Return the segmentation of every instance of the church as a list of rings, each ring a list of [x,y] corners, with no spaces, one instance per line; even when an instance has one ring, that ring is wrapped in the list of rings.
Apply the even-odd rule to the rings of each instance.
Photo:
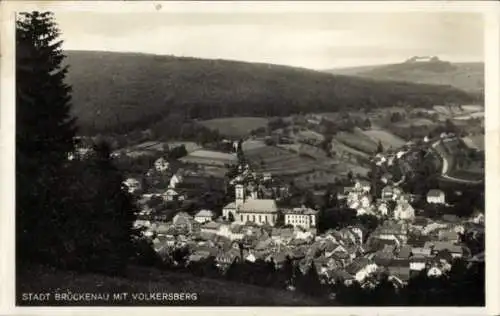
[[[275,200],[271,199],[260,199],[254,194],[252,194],[247,197],[245,194],[245,190],[243,185],[239,184],[235,186],[235,201],[227,205],[223,209],[223,217],[233,220],[238,223],[245,223],[250,222],[262,225],[267,224],[274,226],[276,223],[278,215],[278,209]]]

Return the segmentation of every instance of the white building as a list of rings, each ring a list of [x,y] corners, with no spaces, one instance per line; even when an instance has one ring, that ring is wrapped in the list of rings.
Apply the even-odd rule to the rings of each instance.
[[[255,195],[247,198],[245,195],[244,186],[240,184],[235,186],[235,201],[226,205],[223,209],[223,216],[228,218],[232,215],[236,222],[241,223],[251,222],[259,224],[267,224],[274,226],[277,220],[278,210],[275,200],[269,199],[257,199]]]
[[[397,205],[394,211],[394,218],[397,220],[413,220],[415,217],[415,211],[413,207],[407,202],[406,201],[402,201],[397,204]]]
[[[124,185],[126,186],[129,193],[134,193],[140,190],[141,190],[142,187],[140,181],[136,179],[132,178],[129,178],[124,181]]]
[[[169,185],[169,188],[173,188],[172,189],[176,188],[177,184],[181,183],[183,180],[183,176],[179,174],[174,174],[171,178]]]
[[[318,215],[318,211],[303,206],[300,208],[295,208],[286,211],[284,215],[284,219],[285,225],[291,225],[295,227],[301,227],[307,229],[312,227],[316,227],[317,223]]]
[[[369,181],[363,180],[356,180],[354,188],[355,190],[359,190],[367,193],[370,192],[371,188],[371,184]]]
[[[200,210],[199,212],[195,214],[194,219],[196,222],[200,223],[204,223],[212,221],[214,214],[212,211],[208,210]]]
[[[432,190],[430,190],[427,195],[427,201],[428,203],[437,204],[445,204],[445,194],[442,190],[434,189]]]
[[[169,162],[167,161],[163,158],[158,158],[154,163],[154,167],[156,171],[160,172],[164,172],[169,170],[169,166],[170,166]]]

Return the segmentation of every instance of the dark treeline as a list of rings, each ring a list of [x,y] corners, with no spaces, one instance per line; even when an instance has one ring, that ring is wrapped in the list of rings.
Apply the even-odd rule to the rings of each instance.
[[[71,117],[71,87],[63,83],[68,68],[62,66],[63,56],[57,27],[52,12],[20,13],[16,26],[16,219],[16,271],[22,273],[23,267],[33,263],[42,263],[65,269],[101,272],[107,274],[124,274],[129,261],[139,258],[144,249],[138,233],[133,227],[137,212],[133,198],[124,187],[122,174],[112,161],[110,146],[104,142],[96,142],[89,158],[84,160],[69,160],[67,156],[74,151],[76,130],[74,121]]]
[[[370,109],[391,106],[402,102],[417,107],[430,107],[436,104],[461,103],[478,103],[477,97],[460,90],[447,86],[422,85],[402,82],[388,82],[334,75],[310,70],[281,66],[228,61],[219,61],[138,54],[129,54],[94,52],[67,52],[70,69],[68,82],[74,86],[74,112],[78,118],[83,131],[126,131],[153,124],[175,114],[187,119],[208,119],[221,117],[242,116],[275,117],[304,112],[328,112],[345,110]],[[99,84],[94,78],[100,77]]]

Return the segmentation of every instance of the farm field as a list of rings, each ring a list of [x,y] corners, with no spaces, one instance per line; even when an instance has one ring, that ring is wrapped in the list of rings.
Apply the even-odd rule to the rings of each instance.
[[[274,175],[279,175],[283,176],[309,173],[315,170],[329,170],[331,167],[329,163],[332,160],[318,160],[297,154],[281,148],[273,146],[267,146],[245,151],[244,152],[245,156],[258,172],[268,172]]]
[[[377,142],[380,141],[385,149],[392,147],[393,148],[398,148],[402,146],[406,143],[403,139],[389,132],[384,130],[380,130],[372,129],[373,130],[369,130],[362,132]]]
[[[298,176],[294,178],[294,182],[297,187],[304,189],[308,189],[318,185],[323,186],[334,182],[336,177],[340,176],[338,173],[331,171],[315,171],[310,173]]]
[[[134,146],[122,149],[122,150],[129,151],[151,150],[154,151],[163,151],[164,145],[168,145],[171,149],[179,146],[184,145],[188,153],[192,152],[201,148],[202,147],[194,142],[184,141],[172,141],[168,142],[154,141],[147,141]]]
[[[248,135],[252,130],[262,127],[266,127],[268,122],[268,118],[254,117],[231,117],[229,118],[222,118],[200,121],[199,123],[208,128],[213,130],[217,130],[221,134],[228,137],[244,137]]]
[[[332,150],[339,156],[343,155],[345,153],[358,157],[362,158],[367,159],[371,156],[370,155],[366,153],[350,147],[337,140],[333,139],[332,142]]]
[[[371,154],[377,151],[378,143],[373,140],[373,139],[366,135],[361,131],[356,131],[356,129],[354,133],[342,132],[337,133],[334,137],[334,139],[352,148],[367,154]]]
[[[277,146],[279,147],[297,154],[304,154],[319,160],[328,159],[326,152],[325,152],[317,147],[305,144],[281,144]]]
[[[422,118],[413,118],[415,119],[410,119],[403,122],[399,122],[395,124],[396,126],[401,127],[408,127],[412,126],[412,125],[417,127],[420,126],[432,126],[436,123],[428,119]]]
[[[473,112],[475,113],[470,113],[462,115],[456,116],[452,119],[459,120],[467,120],[475,118],[483,118],[485,117],[485,113],[483,112]]]
[[[247,152],[252,150],[268,146],[262,141],[260,140],[245,140],[242,144],[242,148],[243,152]]]
[[[463,137],[462,139],[464,142],[468,147],[484,151],[484,147],[485,143],[484,135],[474,135],[476,136],[471,136]]]

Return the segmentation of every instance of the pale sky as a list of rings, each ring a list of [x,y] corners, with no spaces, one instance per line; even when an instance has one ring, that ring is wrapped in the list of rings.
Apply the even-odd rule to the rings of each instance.
[[[484,61],[483,19],[479,13],[454,12],[357,13],[353,12],[303,13],[155,13],[103,13],[81,12],[56,12],[56,18],[65,41],[64,48],[70,50],[91,50],[125,52],[135,52],[216,59],[224,59],[279,64],[316,69],[321,69],[401,62],[412,56],[436,55],[446,61]]]

